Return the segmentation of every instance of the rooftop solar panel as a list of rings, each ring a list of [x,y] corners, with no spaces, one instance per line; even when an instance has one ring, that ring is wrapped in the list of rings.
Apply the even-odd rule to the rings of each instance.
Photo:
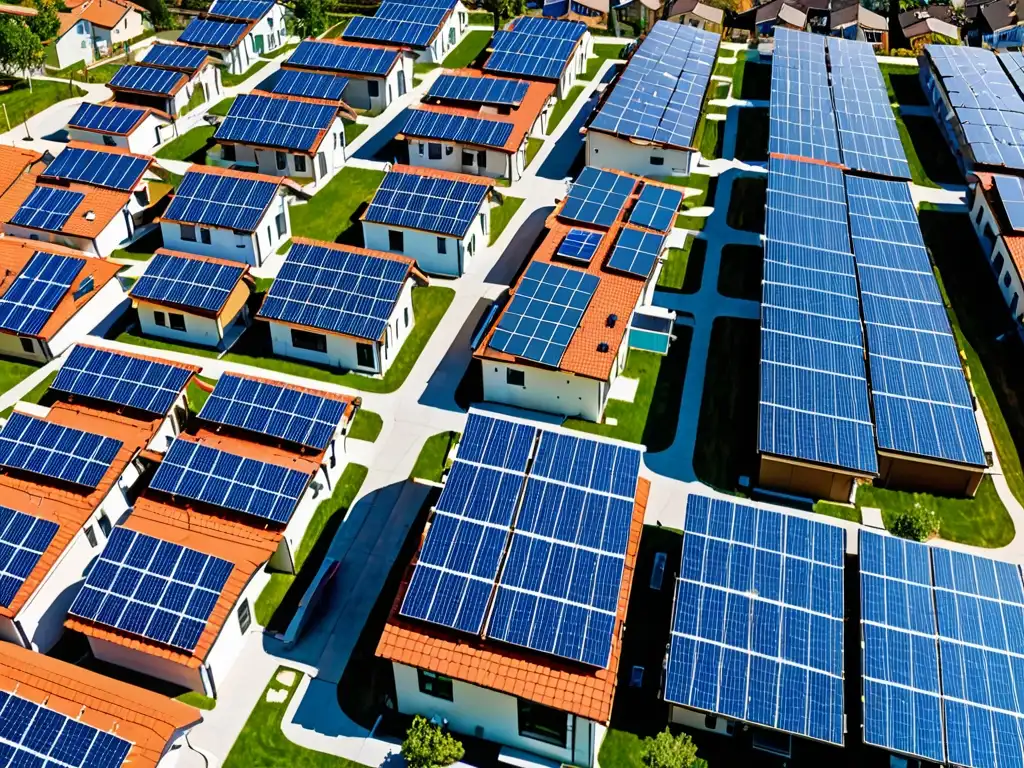
[[[283,95],[290,95],[334,101],[340,101],[348,83],[348,78],[323,73],[294,70],[280,70],[271,89],[272,93]]]
[[[42,519],[25,513],[0,506],[0,606],[8,608],[52,541],[59,527],[56,521]]]
[[[67,293],[75,279],[85,264],[85,259],[76,258],[36,251],[0,298],[0,328],[20,334],[35,335],[42,331],[54,310]]]
[[[843,686],[843,615],[845,532],[836,526],[747,504],[690,493],[687,500],[682,556],[677,586],[664,698],[683,706],[838,745],[844,745]]]
[[[513,24],[514,33],[532,35],[549,39],[578,41],[588,29],[584,22],[563,20],[556,20],[540,17],[524,16],[515,20]]]
[[[158,252],[149,262],[144,273],[131,288],[130,294],[133,298],[161,302],[208,312],[217,313],[222,309],[245,269],[242,265],[229,265],[167,252]]]
[[[241,232],[251,232],[255,231],[278,191],[278,184],[256,178],[248,178],[196,171],[189,171],[182,179],[163,218],[170,221],[176,221],[230,229]]]
[[[569,231],[556,251],[556,255],[565,259],[586,264],[590,263],[603,237],[604,233],[574,228]]]
[[[351,40],[364,40],[372,42],[420,47],[424,47],[428,45],[449,12],[449,7],[429,6],[387,1],[379,6],[374,16],[354,16],[343,31],[343,38]]]
[[[513,131],[513,123],[504,121],[434,112],[424,109],[410,109],[402,133],[408,137],[434,139],[486,147],[504,148]]]
[[[575,181],[570,187],[559,216],[578,222],[597,225],[606,228],[613,224],[623,209],[637,182],[634,178],[588,166],[583,169]]]
[[[158,44],[153,46],[143,59],[142,63],[151,67],[162,67],[175,70],[194,71],[204,64],[209,55],[205,49],[183,45]]]
[[[271,463],[248,458],[178,437],[171,445],[152,479],[150,488],[179,497],[209,504],[286,525],[289,521],[312,478],[309,473]]]
[[[122,446],[121,441],[52,423],[14,411],[0,431],[0,466],[21,470],[95,489],[109,468]]]
[[[245,22],[232,22],[210,19],[194,18],[186,27],[178,38],[178,42],[187,44],[225,48],[232,48],[238,43],[249,29],[249,24]]]
[[[105,133],[124,135],[130,133],[146,115],[146,110],[139,108],[134,108],[117,105],[100,105],[83,102],[68,123],[69,127]]]
[[[75,147],[67,147],[47,167],[42,176],[46,178],[52,178],[83,183],[125,191],[130,191],[138,184],[149,165],[149,159],[126,154]]]
[[[274,0],[217,0],[210,7],[208,11],[210,15],[242,20],[253,21],[261,18],[269,12],[274,6]]]
[[[180,85],[187,81],[186,76],[179,71],[148,66],[136,65],[123,65],[109,82],[109,87],[116,90],[120,89],[168,96],[175,92]]]
[[[674,225],[676,214],[683,199],[683,193],[679,190],[647,183],[645,183],[641,191],[637,201],[629,215],[629,223],[642,227],[664,232],[670,231]]]
[[[230,562],[181,545],[117,526],[112,532],[99,558],[93,565],[69,611],[70,615],[189,652],[194,652],[234,565]]]
[[[259,311],[260,317],[371,340],[379,340],[383,334],[411,267],[407,262],[392,258],[307,243],[296,243],[291,248]]]
[[[1018,231],[1024,231],[1024,181],[1019,177],[998,174],[994,176],[996,189],[1012,229]]]
[[[494,33],[491,43],[492,52],[484,64],[484,70],[501,74],[518,75],[548,80],[558,80],[568,64],[577,44],[576,40],[556,39],[511,31],[500,30]]]
[[[141,359],[132,355],[84,346],[76,346],[68,355],[51,387],[56,391],[93,398],[158,414],[168,414],[193,375],[192,369],[167,363]]]
[[[86,197],[83,192],[45,186],[36,186],[9,221],[15,225],[48,231],[58,232],[62,230],[73,213]]]
[[[441,74],[434,82],[426,98],[450,101],[467,102],[474,104],[487,104],[501,106],[519,106],[528,91],[529,86],[528,82],[490,77],[477,77],[447,74]]]
[[[371,201],[364,216],[366,221],[461,237],[465,235],[487,198],[490,188],[488,184],[479,184],[411,173],[391,171],[384,179]]]
[[[666,235],[624,227],[621,231],[607,263],[608,268],[629,273],[646,279],[650,276],[665,246]]]
[[[557,368],[580,323],[600,280],[598,276],[552,264],[532,261],[515,289],[514,295],[502,314],[492,335],[490,346],[499,351]]]
[[[290,66],[334,71],[346,73],[370,75],[384,75],[391,69],[400,53],[396,49],[376,48],[318,40],[305,40],[299,44],[286,63]]]
[[[291,387],[259,381],[230,374],[222,374],[199,414],[200,418],[210,422],[227,425],[319,450],[326,450],[338,430],[347,408],[347,403],[343,400]]]
[[[300,101],[294,99],[247,94],[237,96],[215,135],[216,140],[230,141],[304,151],[311,151],[317,147],[337,116],[337,107]]]

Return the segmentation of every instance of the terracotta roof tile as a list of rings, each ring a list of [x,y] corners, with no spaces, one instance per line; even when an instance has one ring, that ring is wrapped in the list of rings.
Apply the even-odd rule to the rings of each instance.
[[[0,145],[0,197],[15,183],[15,181],[34,165],[42,160],[42,154],[36,151]]]
[[[67,32],[81,19],[88,21],[95,26],[107,29],[113,29],[130,10],[140,11],[139,7],[131,3],[125,3],[114,0],[87,0],[58,15],[61,23],[59,36],[63,36]]]
[[[1005,242],[1007,250],[1016,268],[1018,275],[1024,276],[1024,236],[1020,235],[1004,235],[1003,239]],[[987,257],[992,254],[986,254]]]

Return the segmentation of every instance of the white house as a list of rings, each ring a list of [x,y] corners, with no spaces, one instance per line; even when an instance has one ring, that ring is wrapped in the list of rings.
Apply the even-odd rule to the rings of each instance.
[[[283,5],[272,0],[259,0],[255,2],[248,2],[237,0],[216,0],[207,11],[204,17],[235,22],[244,22],[250,25],[247,36],[252,41],[252,50],[259,56],[270,54],[284,45],[288,36],[285,23],[285,9]]]
[[[1019,199],[1022,194],[1021,179],[1017,177],[976,171],[968,177],[970,214],[971,220],[983,252],[993,272],[993,276],[1019,331],[1024,323],[1024,307],[1020,307],[1024,291],[1024,222],[1019,215]],[[1004,196],[1012,202],[1008,207],[1005,203]]]
[[[373,16],[354,16],[341,35],[347,41],[358,41],[386,46],[407,48],[415,52],[417,60],[426,63],[440,63],[461,41],[468,27],[468,12],[461,0],[415,0],[404,3],[382,3]]]
[[[250,33],[255,25],[247,21],[234,21],[218,18],[211,18],[204,15],[193,18],[178,37],[178,43],[204,48],[210,53],[213,60],[230,74],[237,75],[247,72],[261,57],[255,49],[255,39]]]
[[[59,67],[63,69],[81,61],[87,65],[97,59],[115,54],[126,44],[141,37],[148,27],[147,11],[142,7],[128,0],[86,0],[74,4],[66,3],[67,11],[59,13],[60,26],[54,46]]]
[[[558,98],[566,98],[575,85],[578,77],[586,71],[588,58],[593,54],[593,38],[586,24],[582,22],[531,16],[517,18],[509,28],[495,33],[489,47],[492,51],[482,67],[488,74],[534,80],[556,84]]]
[[[68,136],[71,141],[121,148],[135,154],[153,154],[161,145],[177,136],[177,121],[171,120],[168,114],[151,109],[113,102],[102,104],[83,102],[78,108],[67,125]]]
[[[172,118],[182,117],[220,94],[219,70],[215,67],[207,66],[189,75],[184,72],[139,64],[122,66],[108,84],[117,102],[151,108],[167,114]]]
[[[226,259],[254,266],[260,266],[283,246],[291,236],[289,207],[295,197],[307,198],[301,187],[285,177],[264,175],[209,166],[193,165],[183,178],[160,222],[164,247],[168,250]]]
[[[327,366],[373,375],[383,375],[396,357],[414,325],[412,294],[414,282],[426,283],[426,278],[416,267],[412,258],[372,250],[294,237],[292,246],[257,315],[258,319],[268,321],[274,354]],[[364,278],[354,281],[346,278],[352,273],[360,273]]]
[[[251,323],[247,304],[253,288],[246,265],[221,259],[160,249],[149,262],[144,273],[128,291],[138,314],[140,331],[144,335],[224,350],[230,347]]]

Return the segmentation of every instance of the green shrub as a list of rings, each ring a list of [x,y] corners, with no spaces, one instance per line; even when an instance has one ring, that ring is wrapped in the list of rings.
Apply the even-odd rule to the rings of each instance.
[[[401,747],[401,754],[409,768],[442,768],[460,760],[464,755],[464,748],[460,741],[449,733],[445,733],[440,727],[431,723],[423,716],[416,716],[407,732],[407,736]]]
[[[643,740],[641,759],[646,768],[706,768],[706,762],[702,759],[697,757],[697,748],[688,734],[682,732],[674,736],[667,727],[655,737],[648,737]]]
[[[891,522],[890,531],[897,536],[918,541],[923,541],[939,534],[940,523],[936,510],[922,505],[920,502],[915,502],[913,506],[898,511]]]

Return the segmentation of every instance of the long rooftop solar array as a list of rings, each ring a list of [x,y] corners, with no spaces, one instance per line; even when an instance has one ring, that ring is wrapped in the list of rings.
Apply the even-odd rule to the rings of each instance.
[[[446,235],[464,236],[480,211],[490,191],[490,184],[442,178],[413,172],[390,171],[385,177],[370,203],[364,215],[366,221],[409,228]]]
[[[382,76],[390,70],[399,54],[396,49],[375,48],[359,45],[320,40],[303,40],[285,63],[290,67],[330,71],[343,73]]]
[[[0,298],[0,328],[20,334],[35,335],[40,333],[86,263],[83,259],[37,251],[29,260]]]
[[[230,229],[240,232],[253,232],[258,226],[265,212],[277,194],[278,184],[259,178],[243,178],[233,175],[190,170],[185,174],[164,216],[166,220]]]
[[[378,43],[423,47],[427,46],[454,5],[454,0],[408,0],[401,2],[387,0],[378,7],[373,16],[354,16],[342,34],[345,39],[366,41]]]
[[[147,114],[146,109],[113,104],[107,105],[91,104],[87,102],[83,102],[69,122],[69,128],[76,128],[98,132],[122,135],[129,133]]]
[[[215,135],[216,140],[231,141],[303,151],[312,151],[330,127],[337,114],[337,106],[306,102],[287,97],[276,97],[248,94],[238,95]]]
[[[574,22],[537,17],[523,17],[516,20],[512,30],[500,30],[493,35],[490,45],[493,51],[484,64],[485,70],[502,74],[526,76],[549,80],[557,80],[565,68],[579,40],[586,31],[586,25],[581,22]]]
[[[436,112],[426,109],[410,109],[407,114],[405,125],[402,129],[403,134],[410,137],[432,139],[486,147],[503,148],[511,136],[514,126],[512,122],[501,120]]]
[[[132,298],[148,300],[180,306],[211,313],[219,313],[224,306],[245,270],[241,264],[224,264],[176,252],[160,251],[149,262],[144,273],[131,288],[129,294]]]

